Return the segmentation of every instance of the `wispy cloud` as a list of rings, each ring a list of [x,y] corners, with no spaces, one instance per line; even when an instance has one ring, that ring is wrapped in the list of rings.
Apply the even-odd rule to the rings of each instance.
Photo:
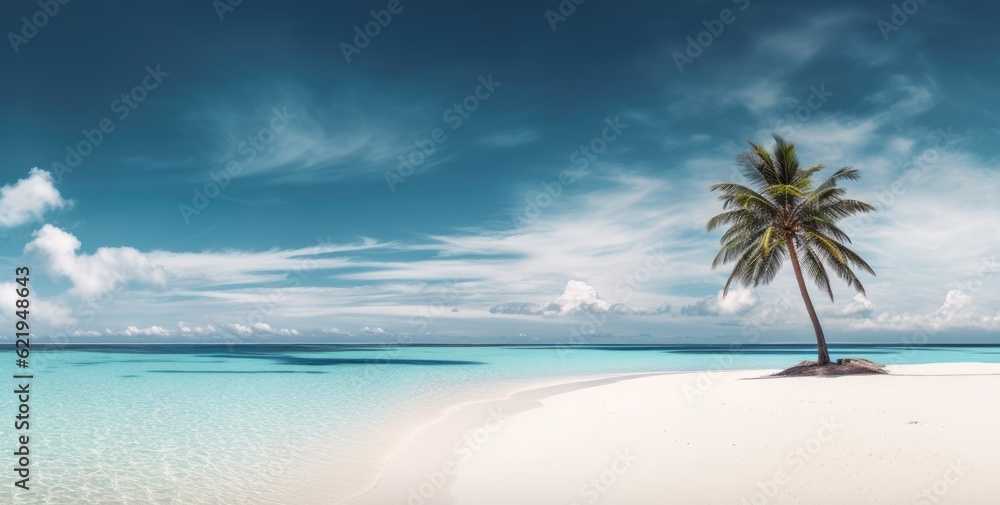
[[[841,10],[815,14],[786,27],[775,27],[761,32],[761,36],[756,40],[755,49],[759,54],[768,55],[785,64],[775,66],[784,67],[803,65],[832,44],[841,39],[844,30],[858,21],[861,17],[861,13]]]
[[[350,90],[319,96],[296,84],[284,82],[251,95],[250,99],[238,102],[220,98],[195,118],[206,130],[213,156],[213,164],[221,168],[233,162],[239,163],[238,177],[263,177],[274,181],[303,183],[319,181],[330,181],[362,176],[376,177],[399,163],[398,157],[414,149],[414,141],[426,136],[436,124],[433,110],[419,107],[410,102],[388,103],[374,100],[368,94]],[[440,154],[433,162],[440,162],[446,157]]]
[[[536,130],[526,129],[521,130],[515,130],[497,133],[482,137],[479,142],[483,145],[490,147],[499,148],[515,147],[533,142],[541,138]]]

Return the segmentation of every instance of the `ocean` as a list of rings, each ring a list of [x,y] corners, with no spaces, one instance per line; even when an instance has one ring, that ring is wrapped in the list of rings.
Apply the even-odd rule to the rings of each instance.
[[[30,429],[15,434],[12,420],[17,411],[16,380],[9,377],[2,422],[7,482],[0,493],[0,504],[254,504],[339,503],[371,483],[387,453],[405,431],[435,418],[445,407],[530,383],[552,379],[617,373],[782,368],[816,357],[812,345],[750,346],[734,351],[725,346],[408,346],[314,345],[84,345],[61,347],[33,346],[30,394]],[[1000,362],[1000,346],[831,346],[832,357],[860,357],[887,364],[951,362]],[[16,434],[30,434],[30,491],[14,488]]]

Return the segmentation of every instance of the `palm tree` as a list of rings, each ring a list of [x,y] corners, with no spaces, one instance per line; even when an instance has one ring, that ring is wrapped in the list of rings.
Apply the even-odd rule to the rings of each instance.
[[[830,360],[825,337],[806,286],[803,270],[833,301],[834,297],[827,271],[827,266],[851,287],[864,295],[864,288],[852,268],[858,268],[874,275],[873,269],[857,254],[846,246],[852,241],[836,224],[841,220],[851,216],[876,211],[872,205],[844,197],[846,190],[837,184],[844,180],[856,181],[861,177],[856,169],[849,167],[841,168],[814,188],[812,177],[824,167],[820,165],[805,169],[800,167],[794,145],[778,135],[774,135],[775,146],[771,154],[760,144],[749,142],[751,148],[737,156],[737,162],[748,185],[727,183],[711,185],[711,191],[718,192],[725,211],[707,222],[708,232],[725,225],[729,227],[721,238],[722,247],[713,262],[712,269],[736,261],[722,293],[726,296],[733,281],[748,287],[768,284],[774,279],[786,257],[790,259],[801,294],[815,331],[818,347],[818,365],[828,365]]]

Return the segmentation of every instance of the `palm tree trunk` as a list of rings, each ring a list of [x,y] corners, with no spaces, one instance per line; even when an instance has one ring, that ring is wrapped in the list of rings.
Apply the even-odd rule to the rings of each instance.
[[[786,239],[792,265],[801,294],[815,331],[818,347],[818,364],[825,365],[830,363],[830,359],[826,341],[823,331],[807,290],[806,284],[802,274],[792,237],[787,237]]]

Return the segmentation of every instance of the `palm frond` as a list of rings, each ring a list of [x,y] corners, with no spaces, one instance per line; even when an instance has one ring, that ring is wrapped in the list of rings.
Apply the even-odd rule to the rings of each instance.
[[[718,197],[723,203],[724,209],[757,207],[770,210],[773,210],[773,203],[767,198],[756,191],[743,185],[732,183],[721,183],[710,186],[710,191],[722,193]]]
[[[852,167],[843,167],[832,174],[817,187],[817,191],[837,186],[838,182],[844,179],[852,181],[860,180],[860,173]]]
[[[833,300],[833,294],[828,268],[851,287],[864,294],[864,289],[853,269],[858,269],[874,275],[874,269],[855,252],[846,246],[852,239],[837,225],[842,219],[876,211],[875,207],[862,201],[846,198],[846,190],[838,185],[841,181],[857,181],[861,175],[855,168],[843,167],[815,186],[812,178],[824,168],[821,164],[801,169],[794,144],[775,134],[771,153],[760,144],[748,142],[750,149],[739,154],[736,159],[747,184],[725,183],[710,186],[723,204],[723,212],[711,218],[705,226],[708,231],[726,228],[720,240],[721,247],[712,263],[712,268],[733,264],[732,271],[727,279],[723,292],[725,297],[733,283],[753,287],[770,283],[776,276],[786,257],[792,256],[789,247],[794,247],[799,268]]]
[[[803,268],[808,275],[820,289],[827,293],[831,301],[834,301],[834,296],[827,272],[820,258],[809,244],[803,244],[798,251],[798,256]]]

